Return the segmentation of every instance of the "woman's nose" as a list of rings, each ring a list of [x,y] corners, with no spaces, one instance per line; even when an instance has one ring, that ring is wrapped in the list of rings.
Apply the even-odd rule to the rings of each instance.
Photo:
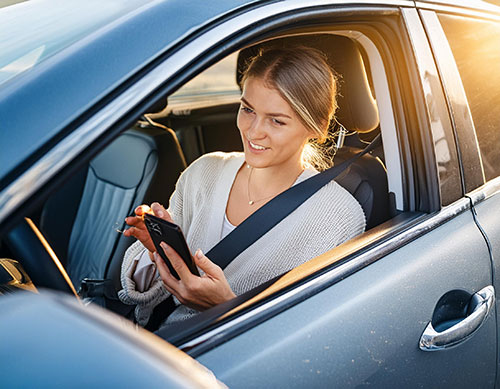
[[[262,120],[260,118],[256,117],[250,124],[247,130],[247,137],[251,140],[255,140],[262,139],[266,136]]]

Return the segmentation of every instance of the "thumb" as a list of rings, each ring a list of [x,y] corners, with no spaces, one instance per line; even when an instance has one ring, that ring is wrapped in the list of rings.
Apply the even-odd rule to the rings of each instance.
[[[201,249],[198,249],[194,256],[195,264],[207,275],[213,278],[219,279],[223,272],[221,268],[210,260],[209,258],[204,255]]]

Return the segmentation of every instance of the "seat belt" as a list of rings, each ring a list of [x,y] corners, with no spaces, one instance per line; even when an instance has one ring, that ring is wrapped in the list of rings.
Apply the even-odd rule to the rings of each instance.
[[[358,159],[373,150],[381,144],[381,134],[378,134],[367,147],[349,159],[309,178],[291,187],[271,200],[251,215],[240,224],[208,252],[205,254],[210,260],[218,265],[223,269],[229,265],[238,255],[250,246],[290,214],[321,188],[331,181]]]

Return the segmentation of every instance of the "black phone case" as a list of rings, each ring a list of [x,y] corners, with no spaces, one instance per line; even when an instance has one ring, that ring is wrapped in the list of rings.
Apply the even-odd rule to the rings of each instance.
[[[170,246],[179,254],[186,264],[192,274],[200,276],[198,270],[194,263],[188,247],[180,227],[175,224],[162,219],[150,214],[144,214],[144,221],[150,235],[157,251],[168,267],[173,276],[180,279],[160,245],[162,241]]]

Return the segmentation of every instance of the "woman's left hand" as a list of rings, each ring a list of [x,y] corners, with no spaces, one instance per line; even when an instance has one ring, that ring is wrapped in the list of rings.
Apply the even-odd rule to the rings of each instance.
[[[199,250],[195,254],[193,258],[196,264],[205,274],[201,276],[197,276],[192,274],[180,256],[173,248],[162,242],[161,245],[165,253],[171,262],[172,266],[179,276],[181,280],[177,280],[171,273],[161,257],[155,251],[154,256],[157,268],[167,290],[178,298],[182,304],[200,311],[205,310],[220,303],[230,300],[236,296],[231,289],[227,281],[221,268],[212,262]]]

